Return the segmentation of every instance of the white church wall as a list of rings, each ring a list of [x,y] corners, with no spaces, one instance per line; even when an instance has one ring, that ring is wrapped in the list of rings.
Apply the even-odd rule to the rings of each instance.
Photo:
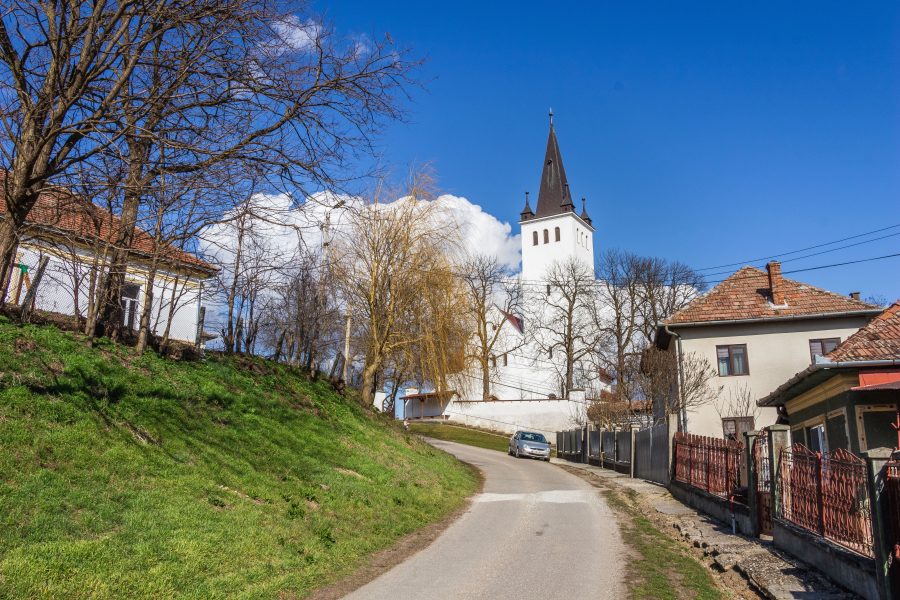
[[[445,409],[444,413],[450,421],[470,426],[505,432],[511,434],[518,430],[526,430],[539,432],[550,438],[557,431],[567,429],[577,425],[585,407],[584,402],[564,400],[509,400],[487,401],[463,401],[455,400]]]

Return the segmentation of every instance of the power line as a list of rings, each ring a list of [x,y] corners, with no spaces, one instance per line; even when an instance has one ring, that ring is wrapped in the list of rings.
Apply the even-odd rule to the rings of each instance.
[[[795,254],[827,246],[889,230],[900,227],[900,223],[893,225],[828,242],[823,243],[795,250],[757,258],[720,265],[695,269],[697,271],[705,271],[729,267],[739,266],[747,264]]]

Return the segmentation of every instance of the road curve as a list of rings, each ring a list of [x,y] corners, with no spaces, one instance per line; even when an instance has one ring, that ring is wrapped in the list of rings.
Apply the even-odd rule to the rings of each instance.
[[[434,445],[481,469],[485,477],[484,491],[475,497],[468,511],[445,531],[428,547],[349,595],[352,600],[445,599],[487,599],[620,598],[624,592],[623,571],[626,554],[613,513],[595,489],[581,479],[545,462],[514,458],[498,452],[444,441],[428,440]]]

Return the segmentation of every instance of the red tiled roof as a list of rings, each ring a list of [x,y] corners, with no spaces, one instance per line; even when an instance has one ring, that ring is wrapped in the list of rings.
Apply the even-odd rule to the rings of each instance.
[[[849,337],[834,350],[825,357],[829,360],[835,362],[900,359],[900,300],[886,309],[864,327]]]
[[[823,315],[834,313],[861,312],[873,312],[878,310],[874,305],[786,278],[781,278],[781,290],[784,295],[784,303],[778,306],[772,305],[768,274],[757,268],[745,266],[667,320],[667,324],[725,321],[735,320]]]
[[[40,194],[26,221],[26,228],[41,230],[57,230],[72,235],[83,240],[102,240],[108,242],[112,242],[122,220],[110,212],[81,197],[59,188],[55,188]],[[176,265],[213,273],[218,269],[190,253],[166,244],[161,251],[163,259]],[[136,228],[131,250],[138,254],[154,254],[154,240],[146,231]],[[0,217],[6,212],[6,203],[0,200]]]

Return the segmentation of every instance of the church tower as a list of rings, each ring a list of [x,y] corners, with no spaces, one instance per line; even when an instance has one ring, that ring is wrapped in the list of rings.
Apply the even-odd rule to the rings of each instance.
[[[522,280],[544,280],[547,269],[553,263],[574,256],[584,261],[592,272],[594,267],[593,236],[594,229],[583,199],[581,214],[576,213],[558,145],[551,112],[550,117],[550,127],[536,208],[533,212],[526,192],[526,204],[520,218],[522,249]]]

